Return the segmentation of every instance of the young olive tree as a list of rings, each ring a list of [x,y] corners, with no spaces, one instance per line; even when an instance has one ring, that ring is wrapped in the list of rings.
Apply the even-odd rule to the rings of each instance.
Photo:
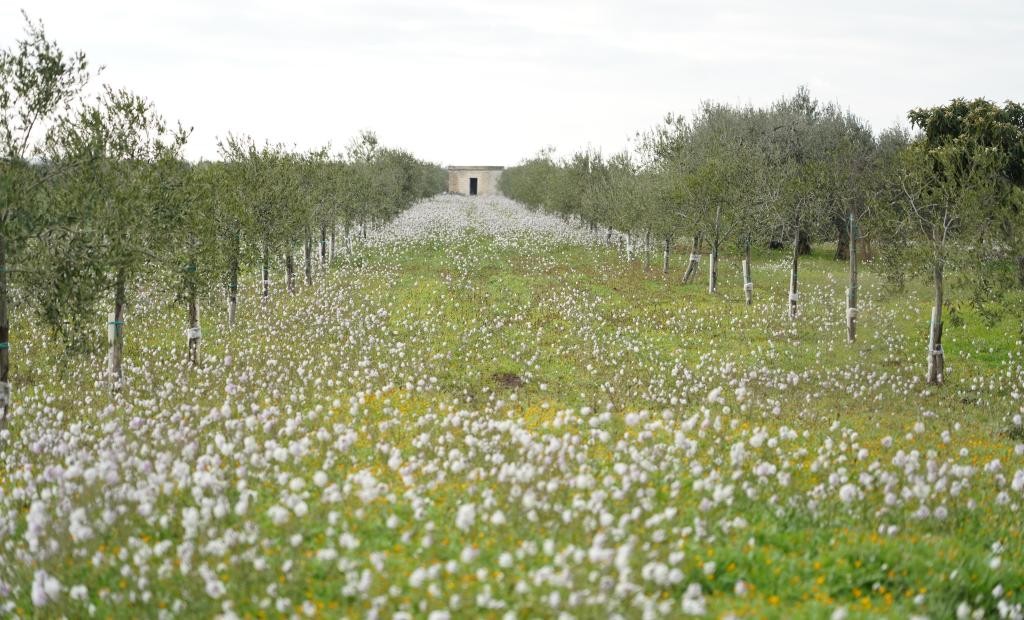
[[[221,219],[217,214],[220,204],[221,187],[225,180],[225,168],[217,163],[203,162],[194,165],[178,159],[167,159],[160,162],[160,172],[165,202],[172,207],[166,216],[156,223],[162,233],[163,245],[160,249],[160,258],[171,278],[170,283],[176,300],[185,305],[187,358],[189,364],[199,367],[201,337],[199,301],[218,286],[228,263],[236,258],[231,254],[233,247],[222,243],[220,236]]]
[[[661,211],[658,207],[656,186],[658,174],[638,163],[636,165],[634,185],[637,223],[639,230],[643,233],[644,269],[649,271],[652,266],[652,257],[655,240],[658,236],[659,224],[661,220]]]
[[[554,175],[558,174],[557,165],[550,159],[550,152],[542,151],[539,155],[503,172],[499,180],[499,189],[506,196],[533,208],[540,208],[553,211],[551,196]]]
[[[820,121],[822,112],[817,101],[813,100],[805,89],[800,89],[793,98],[775,103],[770,113],[774,127],[768,137],[771,151],[777,156],[774,171],[781,181],[779,198],[773,205],[774,218],[783,235],[792,238],[792,252],[788,301],[788,313],[791,318],[797,318],[799,295],[799,258],[807,248],[809,238],[822,230],[828,220],[828,207],[822,182],[827,168],[823,154],[829,149]]]
[[[241,238],[246,240],[252,252],[258,256],[261,270],[261,297],[265,303],[270,298],[270,271],[272,255],[287,241],[287,230],[282,224],[288,206],[293,180],[290,174],[288,156],[282,145],[266,144],[259,148],[249,136],[229,136],[220,145],[221,155],[234,171],[238,199],[244,206],[244,213],[238,220],[241,230]],[[231,282],[237,288],[237,272],[231,274]]]
[[[668,273],[669,253],[675,236],[679,234],[692,234],[691,250],[682,278],[684,285],[693,280],[698,270],[702,239],[697,223],[707,202],[703,191],[704,187],[700,180],[700,170],[703,163],[702,157],[695,145],[697,140],[693,125],[682,116],[669,115],[663,124],[644,137],[644,149],[657,158],[661,178],[656,191],[666,212],[664,242],[663,271]]]
[[[108,342],[107,375],[112,387],[117,390],[123,381],[122,362],[123,357],[125,312],[130,292],[142,275],[156,263],[154,249],[162,241],[153,224],[167,218],[173,209],[165,200],[165,192],[160,182],[158,162],[166,158],[176,158],[187,136],[184,131],[170,132],[150,102],[128,91],[106,86],[95,102],[84,106],[65,133],[74,136],[69,142],[83,151],[78,158],[89,163],[76,169],[74,181],[88,204],[88,219],[98,256],[107,274],[107,287],[113,291],[113,307],[108,319]]]
[[[632,261],[636,248],[636,233],[643,228],[643,218],[645,207],[645,197],[640,186],[635,163],[628,152],[620,152],[609,158],[606,164],[603,181],[599,180],[598,184],[603,182],[604,206],[610,226],[626,233],[626,260]]]
[[[741,267],[745,305],[753,305],[752,247],[756,244],[768,243],[770,235],[764,224],[780,195],[780,179],[774,172],[772,164],[771,142],[768,138],[768,119],[766,114],[751,108],[741,110],[739,120],[740,128],[733,156],[736,189],[732,213],[733,237],[742,256]]]
[[[705,104],[693,121],[690,151],[694,159],[686,178],[688,201],[692,206],[692,224],[698,238],[707,240],[709,247],[709,269],[708,292],[717,293],[719,253],[723,242],[731,236],[738,223],[737,206],[741,200],[742,180],[741,152],[739,116],[727,106]]]
[[[683,116],[667,115],[661,124],[642,134],[638,134],[638,154],[648,182],[650,206],[648,220],[652,233],[659,241],[662,248],[662,273],[667,274],[669,270],[671,250],[675,239],[682,229],[684,222],[684,211],[680,206],[682,199],[681,162],[686,153],[686,138],[688,127]]]
[[[209,178],[210,184],[211,213],[216,225],[216,234],[221,260],[221,278],[227,300],[227,320],[229,328],[235,326],[237,315],[240,270],[252,262],[251,244],[243,243],[243,233],[252,229],[251,216],[253,211],[249,208],[248,195],[252,166],[249,160],[225,150],[224,142],[219,144],[224,161],[207,164],[203,176]]]
[[[0,430],[6,423],[11,402],[10,371],[10,318],[11,286],[16,285],[19,272],[11,268],[25,258],[26,245],[50,232],[60,215],[51,211],[49,201],[39,199],[41,186],[64,171],[58,166],[40,167],[34,160],[44,149],[43,140],[47,127],[68,114],[89,77],[85,56],[81,52],[68,55],[54,42],[47,38],[41,23],[34,23],[26,17],[25,36],[8,48],[0,50]]]
[[[278,168],[272,181],[278,194],[276,225],[284,254],[286,291],[291,294],[296,293],[296,271],[295,252],[296,246],[304,246],[312,216],[312,203],[305,176],[305,169],[303,159],[299,154],[287,152],[278,163]]]
[[[872,164],[876,149],[875,141],[871,132],[861,120],[849,113],[843,114],[830,108],[830,113],[819,125],[825,134],[828,147],[823,153],[824,163],[819,181],[825,205],[824,217],[830,217],[838,232],[836,259],[847,259],[849,279],[846,298],[847,337],[849,342],[855,341],[858,312],[858,249],[865,249],[864,238],[860,233],[859,221],[863,214],[870,190]]]
[[[318,238],[317,245],[318,262],[321,268],[325,268],[328,263],[328,246],[329,230],[332,234],[337,218],[337,203],[333,199],[334,187],[331,176],[331,163],[328,148],[309,153],[307,164],[313,210],[312,226]],[[312,272],[312,266],[307,267],[308,272]],[[314,251],[311,246],[310,252]]]

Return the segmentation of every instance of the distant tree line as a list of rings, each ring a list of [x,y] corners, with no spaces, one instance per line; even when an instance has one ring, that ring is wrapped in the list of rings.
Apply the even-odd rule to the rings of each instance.
[[[188,162],[181,153],[191,130],[169,126],[148,100],[129,91],[104,85],[96,94],[88,89],[92,75],[84,53],[67,54],[45,35],[42,25],[26,19],[25,37],[0,52],[0,428],[10,405],[10,312],[23,312],[53,329],[71,349],[89,347],[103,306],[109,309],[107,375],[114,390],[123,381],[121,368],[128,303],[142,286],[158,286],[181,305],[190,362],[199,363],[199,299],[225,295],[229,325],[235,322],[240,277],[258,268],[262,298],[271,296],[271,270],[284,266],[284,290],[294,292],[300,279],[310,285],[316,270],[334,257],[339,234],[346,248],[355,234],[365,239],[367,227],[385,223],[416,200],[443,191],[446,175],[440,167],[417,160],[405,151],[381,146],[372,132],[364,132],[339,156],[326,149],[300,153],[279,144],[259,144],[247,136],[229,135],[219,143],[220,161]]]
[[[682,238],[691,249],[680,279],[687,284],[697,276],[702,255],[708,254],[708,291],[717,292],[720,251],[730,247],[740,256],[745,302],[754,303],[751,246],[789,247],[791,263],[787,302],[789,316],[797,318],[799,302],[799,262],[815,242],[836,242],[835,259],[849,261],[850,281],[846,299],[848,340],[856,337],[858,259],[870,258],[897,287],[909,276],[927,274],[934,284],[934,300],[927,352],[927,382],[940,383],[944,373],[942,335],[945,276],[950,268],[961,276],[975,306],[983,313],[997,312],[1007,292],[1024,290],[1024,107],[1020,103],[957,99],[941,107],[915,109],[908,114],[914,134],[897,126],[875,135],[863,120],[833,103],[821,104],[805,88],[764,108],[706,103],[689,118],[671,115],[652,130],[639,134],[636,148],[607,157],[590,149],[556,161],[548,151],[505,171],[500,181],[503,193],[526,204],[578,220],[609,241],[623,235],[627,260],[642,260],[649,269],[656,246],[662,253],[661,269],[668,273],[670,252]]]

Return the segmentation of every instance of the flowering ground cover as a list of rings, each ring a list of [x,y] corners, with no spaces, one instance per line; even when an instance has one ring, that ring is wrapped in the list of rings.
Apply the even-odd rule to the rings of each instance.
[[[738,260],[723,258],[718,295],[680,284],[678,264],[668,276],[625,259],[603,236],[502,199],[443,197],[419,204],[322,271],[313,285],[288,296],[276,280],[270,304],[259,304],[256,278],[245,283],[236,327],[228,332],[220,299],[203,307],[203,368],[187,368],[181,309],[155,293],[136,300],[126,322],[125,387],[115,398],[104,385],[101,357],[65,358],[48,334],[19,323],[16,407],[0,456],[0,614],[15,616],[490,617],[719,617],[1022,617],[1024,596],[1024,430],[1021,425],[1024,360],[1019,323],[986,324],[968,311],[946,328],[947,379],[941,388],[924,384],[921,339],[929,318],[924,290],[890,294],[868,267],[862,274],[859,341],[846,343],[843,266],[820,254],[801,264],[801,314],[795,321],[786,316],[788,257],[767,252],[754,258],[755,304],[745,307]]]

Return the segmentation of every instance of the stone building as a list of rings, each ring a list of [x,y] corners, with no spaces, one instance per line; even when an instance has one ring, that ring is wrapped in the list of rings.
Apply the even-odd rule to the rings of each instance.
[[[449,175],[448,192],[468,195],[495,195],[499,193],[498,182],[504,168],[500,166],[449,166],[448,171]]]

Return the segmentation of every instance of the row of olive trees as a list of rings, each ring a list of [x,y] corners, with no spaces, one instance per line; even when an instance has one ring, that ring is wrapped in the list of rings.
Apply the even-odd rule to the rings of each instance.
[[[0,54],[0,342],[0,426],[10,403],[10,309],[42,319],[72,348],[88,347],[100,308],[109,304],[107,371],[112,387],[121,385],[126,309],[143,286],[160,290],[184,307],[189,361],[199,363],[200,299],[226,297],[229,324],[235,323],[240,278],[248,269],[261,268],[263,298],[270,297],[270,267],[283,264],[285,290],[296,290],[299,255],[306,284],[312,284],[315,264],[326,265],[335,253],[337,230],[344,230],[343,242],[350,243],[348,232],[386,222],[415,201],[444,189],[444,171],[400,150],[381,147],[373,133],[363,132],[343,155],[331,155],[327,149],[302,153],[274,144],[257,145],[250,137],[230,135],[220,143],[221,161],[191,163],[181,155],[190,131],[168,126],[149,101],[126,90],[103,86],[96,95],[84,95],[91,76],[84,54],[67,55],[45,35],[41,25],[29,22],[25,38]]]
[[[682,282],[694,280],[705,247],[709,255],[708,289],[717,292],[719,255],[730,244],[743,254],[744,292],[748,304],[753,302],[751,246],[792,241],[793,257],[790,291],[790,313],[796,316],[799,257],[809,250],[809,240],[836,234],[846,234],[848,214],[861,212],[871,190],[868,173],[877,155],[871,132],[855,117],[832,105],[820,105],[803,90],[765,109],[706,104],[691,118],[670,115],[663,124],[641,135],[636,153],[621,153],[605,160],[600,153],[586,151],[557,163],[544,156],[507,171],[503,176],[503,191],[527,203],[581,218],[595,229],[601,225],[625,233],[628,259],[633,257],[633,239],[642,239],[645,263],[649,263],[653,239],[663,247],[662,269],[667,271],[669,254],[678,238],[685,237],[692,242]]]
[[[607,158],[590,149],[556,162],[547,152],[503,173],[502,191],[521,202],[580,220],[610,241],[615,230],[624,234],[627,261],[641,254],[648,268],[655,239],[663,250],[662,270],[668,272],[669,254],[679,237],[691,244],[682,279],[685,284],[696,278],[703,250],[708,252],[708,291],[717,292],[719,254],[727,247],[740,255],[745,302],[753,304],[752,247],[763,245],[792,248],[787,304],[790,317],[797,318],[799,301],[799,262],[813,241],[836,241],[836,259],[848,260],[847,335],[851,343],[857,335],[857,262],[874,253],[878,264],[894,282],[923,271],[933,275],[936,293],[928,351],[930,383],[943,380],[941,337],[944,267],[954,262],[978,300],[1024,284],[1024,251],[1021,190],[1024,180],[1024,115],[1019,104],[956,100],[947,106],[911,112],[910,120],[922,133],[914,136],[897,127],[875,136],[862,120],[834,104],[822,105],[804,89],[763,109],[706,103],[690,118],[670,115],[660,126],[638,136],[638,149]],[[644,250],[634,253],[635,239]]]

